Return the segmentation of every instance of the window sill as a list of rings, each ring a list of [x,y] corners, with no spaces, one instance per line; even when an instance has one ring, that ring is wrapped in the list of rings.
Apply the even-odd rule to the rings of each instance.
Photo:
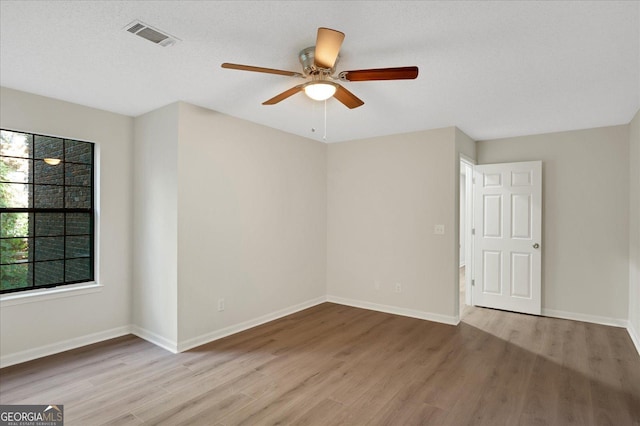
[[[0,297],[0,307],[12,306],[21,304],[38,302],[51,300],[66,297],[70,297],[102,291],[103,285],[93,282],[64,286],[58,288],[42,289],[19,293],[7,294]]]

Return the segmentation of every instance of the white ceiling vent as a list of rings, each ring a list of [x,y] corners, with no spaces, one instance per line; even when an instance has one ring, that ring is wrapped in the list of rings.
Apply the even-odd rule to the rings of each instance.
[[[127,25],[124,29],[129,32],[152,42],[163,47],[171,46],[180,40],[177,38],[150,26],[140,21],[136,20]]]

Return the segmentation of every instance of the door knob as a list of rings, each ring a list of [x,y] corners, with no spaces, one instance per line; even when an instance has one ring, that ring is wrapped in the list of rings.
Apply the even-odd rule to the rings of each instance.
[[[540,247],[538,243],[534,243],[533,246],[534,249],[538,249]]]

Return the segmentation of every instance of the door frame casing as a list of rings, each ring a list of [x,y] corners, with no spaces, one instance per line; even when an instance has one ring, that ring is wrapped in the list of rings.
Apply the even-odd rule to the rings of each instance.
[[[473,237],[472,233],[473,225],[473,183],[474,167],[476,163],[473,159],[459,152],[459,158],[458,162],[460,168],[464,165],[468,167],[465,177],[465,185],[466,189],[465,196],[465,212],[466,210],[465,224],[465,304],[473,306],[471,281],[473,276]],[[455,281],[456,286],[455,290],[458,296],[456,299],[458,302],[456,309],[458,309],[458,317],[460,316],[459,307],[460,309],[459,296],[460,291],[459,274],[458,270]],[[456,191],[458,202],[460,198],[460,186],[458,183]],[[460,217],[458,217],[458,230],[460,227]],[[459,216],[461,212],[461,208],[457,208]],[[461,174],[459,168],[458,173],[459,178]],[[459,258],[457,268],[459,269]],[[458,239],[458,248],[459,246],[459,237]]]

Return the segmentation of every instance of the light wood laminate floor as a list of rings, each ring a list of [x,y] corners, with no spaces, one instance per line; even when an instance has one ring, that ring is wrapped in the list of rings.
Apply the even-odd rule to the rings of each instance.
[[[127,336],[0,370],[0,403],[64,404],[66,425],[179,425],[364,425],[640,425],[640,359],[625,329],[469,307],[462,322],[458,327],[326,303],[178,355],[168,352],[134,336]]]

